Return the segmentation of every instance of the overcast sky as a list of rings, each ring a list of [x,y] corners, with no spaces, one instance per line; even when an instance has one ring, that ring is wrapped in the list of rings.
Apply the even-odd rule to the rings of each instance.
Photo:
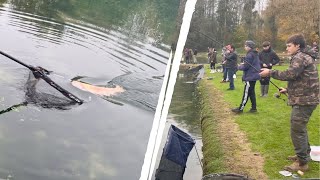
[[[262,10],[264,10],[267,4],[268,0],[257,0],[255,6],[255,10],[257,10],[260,14]]]

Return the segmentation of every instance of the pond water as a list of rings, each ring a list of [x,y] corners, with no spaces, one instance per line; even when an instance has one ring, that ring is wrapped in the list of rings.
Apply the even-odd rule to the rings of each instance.
[[[164,131],[161,144],[161,148],[157,156],[156,169],[158,168],[163,151],[167,138],[169,129],[171,124],[177,127],[183,131],[187,133],[194,139],[196,144],[191,151],[188,157],[186,167],[183,178],[185,180],[200,180],[202,177],[202,166],[200,162],[203,157],[202,152],[202,139],[200,121],[199,111],[198,100],[195,94],[197,86],[197,82],[203,77],[204,69],[200,69],[201,66],[194,68],[196,66],[181,65],[178,73],[178,77],[174,89],[174,91]],[[155,171],[154,172],[153,180],[155,178]]]
[[[0,179],[48,180],[53,179],[111,179],[118,180],[139,178],[159,92],[169,54],[168,39],[171,39],[165,34],[171,34],[179,3],[178,1],[162,1],[159,5],[158,1],[100,0],[67,0],[63,1],[53,0],[32,0],[28,1],[12,0],[0,0],[0,50],[7,53],[28,65],[41,66],[54,72],[48,76],[65,89],[86,102],[81,105],[74,105],[63,108],[46,108],[37,103],[20,104],[26,101],[25,87],[30,71],[24,67],[1,55],[0,58]],[[110,98],[100,96],[72,87],[70,80],[78,76],[83,76],[87,82],[94,85],[107,86],[111,84],[117,84],[124,88],[125,92]],[[37,85],[40,92],[37,96],[48,97],[44,93],[63,98],[57,91],[42,81]],[[14,110],[2,111],[17,104]]]

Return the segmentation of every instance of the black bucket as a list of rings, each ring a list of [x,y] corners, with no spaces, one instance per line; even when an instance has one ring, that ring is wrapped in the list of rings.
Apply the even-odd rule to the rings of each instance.
[[[195,144],[195,142],[193,138],[189,135],[173,125],[171,125],[171,126],[168,133],[167,139],[159,165],[155,175],[156,179],[157,180],[182,180],[185,169],[188,156],[190,152]]]

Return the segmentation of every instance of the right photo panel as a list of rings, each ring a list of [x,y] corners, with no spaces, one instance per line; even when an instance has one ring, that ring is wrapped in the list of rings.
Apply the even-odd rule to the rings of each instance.
[[[164,104],[160,103],[157,108],[162,110],[159,120],[155,116],[155,122],[159,121],[159,126],[156,131],[161,140],[156,142],[159,146],[155,145],[152,155],[155,162],[148,179],[157,180],[205,180],[228,179],[253,179],[320,178],[319,163],[320,159],[319,78],[319,62],[320,2],[316,0],[305,1],[291,0],[201,0],[193,1],[180,1],[179,13],[181,21],[176,22],[180,30],[179,38],[176,44],[172,44],[171,69],[164,96]],[[166,113],[166,103],[169,99],[171,103]]]

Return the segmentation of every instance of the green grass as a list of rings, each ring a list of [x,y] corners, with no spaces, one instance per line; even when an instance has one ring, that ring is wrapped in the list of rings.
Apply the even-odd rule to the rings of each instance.
[[[257,108],[259,113],[252,114],[247,112],[251,106],[250,99],[247,104],[243,114],[237,116],[236,121],[240,127],[246,134],[251,144],[252,149],[261,153],[265,159],[264,171],[268,175],[270,179],[281,179],[285,178],[277,172],[282,170],[284,166],[292,163],[285,159],[290,155],[294,155],[294,152],[290,137],[290,119],[291,107],[287,105],[285,101],[273,97],[273,93],[277,93],[277,89],[270,83],[269,96],[265,98],[260,98],[260,84],[258,81],[256,85]],[[235,85],[236,89],[233,91],[225,91],[229,87],[228,83],[220,84],[223,74],[219,73],[209,74],[209,70],[208,66],[205,66],[207,75],[209,77],[213,77],[212,83],[220,90],[224,93],[224,99],[230,104],[230,108],[239,106],[242,97],[244,85],[241,80],[242,71],[238,71],[237,75],[237,79],[235,79]],[[320,128],[319,107],[317,107],[310,119],[308,126],[309,140],[311,145],[320,145]],[[320,178],[320,167],[318,162],[312,162],[308,164],[310,169],[302,178]],[[284,82],[273,79],[271,81],[280,87],[286,87],[286,82]],[[287,68],[287,64],[282,66],[275,66],[274,69],[283,70]],[[282,98],[287,99],[283,95]]]
[[[202,133],[202,138],[203,146],[202,150],[204,158],[203,161],[203,169],[204,175],[212,173],[217,173],[226,172],[226,168],[224,165],[224,154],[222,148],[221,142],[218,138],[217,127],[216,125],[217,123],[210,105],[209,99],[210,93],[206,91],[205,83],[200,81],[199,87],[197,89],[197,95],[199,100],[200,114]]]

